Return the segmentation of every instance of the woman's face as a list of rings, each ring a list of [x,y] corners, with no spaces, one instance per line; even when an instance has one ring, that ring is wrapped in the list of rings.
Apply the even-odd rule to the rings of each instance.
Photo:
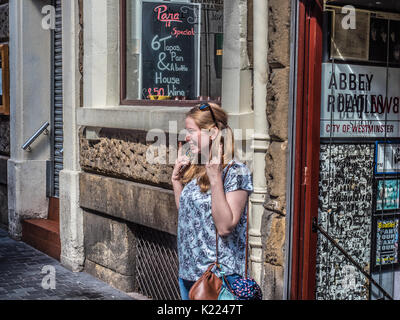
[[[198,154],[202,152],[203,149],[203,151],[208,150],[210,141],[210,136],[208,132],[208,130],[202,130],[197,126],[195,122],[191,117],[187,117],[185,121],[185,125],[187,133],[186,134],[185,140],[189,143],[191,151],[194,154]]]

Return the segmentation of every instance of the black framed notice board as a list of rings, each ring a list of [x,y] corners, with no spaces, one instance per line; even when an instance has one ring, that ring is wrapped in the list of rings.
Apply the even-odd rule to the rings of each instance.
[[[147,99],[153,96],[161,96],[169,98],[178,98],[189,100],[195,100],[199,96],[200,56],[199,58],[201,12],[199,4],[181,3],[177,2],[143,1],[142,8],[142,46],[141,50],[142,64],[141,84],[142,92],[142,98]]]

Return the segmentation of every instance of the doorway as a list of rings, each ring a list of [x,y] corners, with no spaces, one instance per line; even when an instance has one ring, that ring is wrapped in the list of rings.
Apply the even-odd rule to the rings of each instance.
[[[299,9],[299,28],[296,131],[296,156],[291,275],[291,299],[348,300],[370,300],[390,298],[398,299],[399,275],[400,179],[400,125],[398,89],[400,85],[400,10],[398,2],[388,1],[375,2],[363,1],[301,1]]]

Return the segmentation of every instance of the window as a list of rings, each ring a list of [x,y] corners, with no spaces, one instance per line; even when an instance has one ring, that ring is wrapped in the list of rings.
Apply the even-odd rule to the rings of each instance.
[[[195,0],[163,1],[131,0],[121,0],[121,104],[146,104],[181,105],[189,106],[196,104],[200,101],[220,101],[222,82],[223,30],[223,0]]]

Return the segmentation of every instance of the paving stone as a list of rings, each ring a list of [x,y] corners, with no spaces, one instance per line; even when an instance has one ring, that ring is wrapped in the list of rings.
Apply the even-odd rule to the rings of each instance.
[[[113,288],[100,280],[86,273],[75,273],[65,268],[56,260],[46,255],[24,243],[9,238],[7,232],[0,228],[0,300],[105,300],[133,300],[133,298],[125,293]],[[55,279],[56,289],[45,290],[42,286],[42,279],[50,273],[41,273],[44,266],[52,266],[55,270]]]

